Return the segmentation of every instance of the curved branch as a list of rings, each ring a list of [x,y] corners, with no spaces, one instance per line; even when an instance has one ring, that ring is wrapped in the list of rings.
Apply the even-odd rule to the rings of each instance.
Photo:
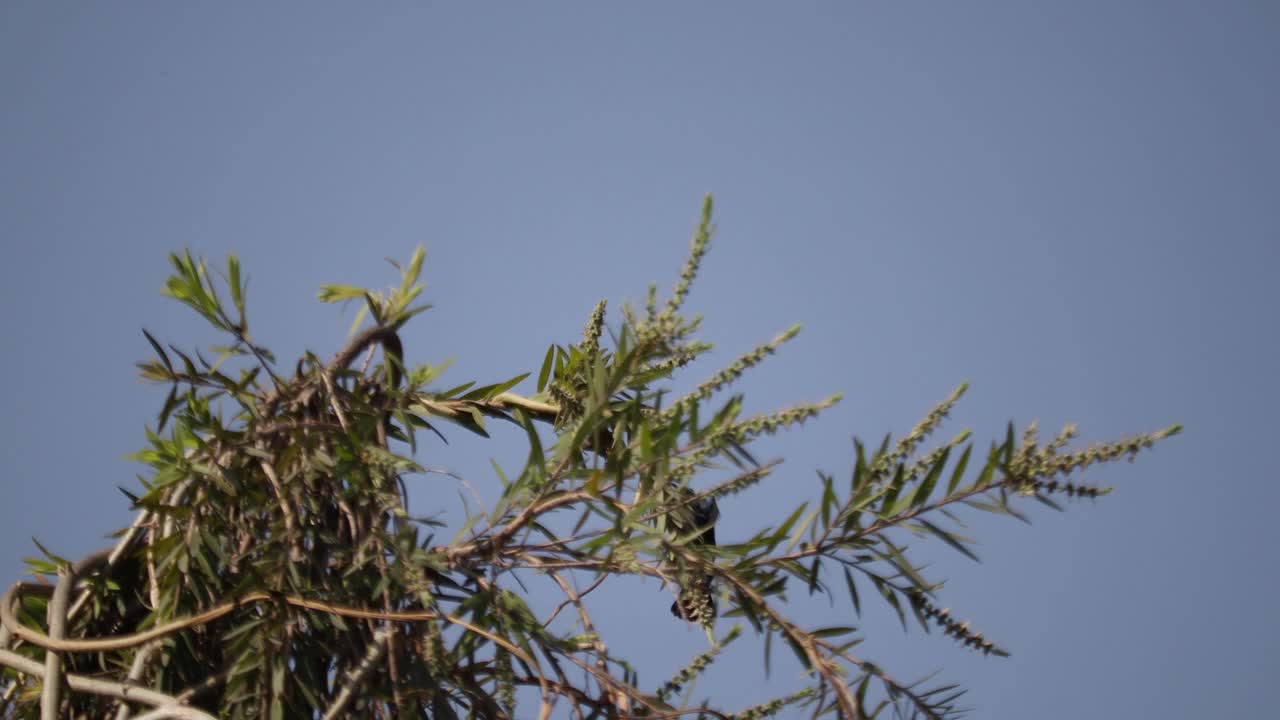
[[[201,613],[174,621],[137,633],[86,640],[80,639],[55,639],[44,633],[18,623],[12,607],[23,592],[53,592],[48,586],[20,582],[13,584],[0,601],[0,620],[15,635],[46,650],[65,652],[99,652],[131,648],[187,628],[211,622],[251,603],[277,600],[293,606],[358,619],[405,621],[420,621],[442,617],[439,613],[430,610],[397,612],[391,613],[335,604],[292,596],[256,591],[231,601],[222,603]],[[462,621],[444,616],[448,620],[472,629],[470,625]],[[489,636],[484,631],[473,628],[473,632]]]
[[[160,720],[164,719],[183,720],[204,720],[211,717],[203,712],[189,706],[174,705],[157,708],[140,716],[135,720]]]
[[[332,375],[347,369],[359,354],[375,343],[382,343],[385,352],[395,354],[398,362],[401,355],[399,351],[401,344],[394,326],[375,325],[366,329],[354,337],[321,369],[321,373]],[[286,386],[278,387],[262,396],[262,402],[267,406],[274,407],[287,393],[296,391],[305,384],[300,378],[296,378]],[[400,369],[393,364],[393,378],[398,381]]]
[[[334,374],[346,369],[360,353],[374,343],[381,343],[386,351],[395,353],[398,359],[400,355],[396,350],[401,346],[395,327],[378,325],[366,329],[350,340],[347,345],[336,354],[326,367],[327,372]]]
[[[67,685],[74,691],[109,697],[131,702],[140,702],[155,706],[180,706],[177,700],[169,695],[146,688],[134,686],[124,683],[107,681],[75,674],[66,674]],[[44,669],[40,662],[6,650],[0,650],[0,663],[37,678],[44,678]],[[187,715],[202,720],[216,720],[213,716],[203,713],[196,715]]]

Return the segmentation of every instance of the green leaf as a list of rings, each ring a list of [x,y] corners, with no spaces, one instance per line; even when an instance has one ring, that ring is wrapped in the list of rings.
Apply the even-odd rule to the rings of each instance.
[[[959,483],[963,476],[968,464],[972,449],[972,444],[966,446],[952,473],[947,489],[947,496],[951,495],[959,485]]]
[[[484,416],[477,408],[469,406],[464,406],[462,410],[470,414],[475,430],[485,437],[489,437],[484,427]]]
[[[927,520],[917,518],[917,522],[954,549],[975,561],[979,561],[978,556],[969,549],[958,536],[944,530]]]
[[[800,664],[807,670],[813,667],[803,647],[788,635],[784,635],[783,638],[792,650]]]
[[[233,302],[238,312],[240,330],[245,330],[245,307],[242,289],[239,258],[234,254],[229,254],[227,259],[228,265],[228,283]]]
[[[71,565],[70,561],[62,557],[55,554],[50,551],[34,537],[31,537],[32,541],[48,559],[59,565]]]
[[[142,332],[155,351],[166,368],[172,372],[172,365],[167,355],[162,347],[146,329],[143,329]]]
[[[185,373],[189,376],[194,377],[200,374],[196,369],[194,362],[187,355],[176,348],[172,345],[169,346],[179,357],[183,362]]]
[[[891,517],[896,514],[895,502],[905,483],[905,466],[899,462],[896,468],[894,477],[881,501],[880,508],[880,515],[883,517]]]
[[[972,486],[974,488],[983,488],[988,486],[991,482],[995,471],[1000,463],[999,456],[999,451],[993,443],[987,462],[976,481]]]
[[[544,391],[553,368],[555,355],[556,346],[552,344],[547,351],[538,376],[536,392],[540,393]]]
[[[807,501],[796,508],[781,526],[778,527],[772,538],[772,544],[775,546],[782,538],[786,537],[794,523],[796,522],[807,507],[808,503]]]
[[[838,507],[839,503],[833,486],[835,477],[819,472],[819,476],[823,482],[822,511],[822,526],[826,528],[830,527],[832,510]]]
[[[916,507],[924,504],[928,499],[935,487],[942,470],[946,465],[950,452],[950,448],[946,448],[935,462],[926,476],[917,489],[911,501],[911,506]]]
[[[175,381],[165,401],[158,419],[157,432],[163,431],[165,425],[172,411],[184,402],[177,397],[178,385]]]
[[[453,544],[457,544],[483,515],[479,514],[471,514],[455,534],[452,541]],[[463,501],[465,505],[465,497]]]
[[[329,303],[347,301],[360,298],[365,296],[367,291],[364,289],[349,285],[333,284],[322,285],[317,296],[320,302]]]
[[[420,276],[422,266],[425,255],[425,250],[423,246],[419,245],[415,250],[411,258],[408,269],[404,272],[400,288],[400,292],[403,296],[408,294],[413,284],[417,281]]]
[[[928,581],[919,574],[919,570],[905,557],[902,550],[897,547],[886,538],[882,536],[880,539],[882,544],[890,550],[888,554],[879,553],[882,557],[891,563],[900,573],[917,587],[924,589],[930,587]]]
[[[451,399],[456,395],[465,391],[472,387],[476,382],[471,381],[450,389],[442,393],[437,394],[437,397],[441,399]]]
[[[525,429],[529,447],[529,453],[526,463],[526,473],[537,482],[545,475],[546,461],[541,439],[535,427],[523,409],[517,409],[516,418],[519,424]]]
[[[58,565],[35,557],[24,557],[23,560],[31,571],[36,574],[46,574],[53,575],[57,573]]]
[[[199,539],[200,535],[196,535],[193,544],[195,546],[190,549],[191,556],[195,559],[198,566],[208,580],[212,582],[217,582],[217,577],[207,559],[205,555],[201,550],[202,543]],[[292,563],[289,567],[293,567]]]
[[[470,391],[460,399],[467,400],[488,400],[499,395],[515,386],[528,377],[530,373],[524,373],[507,381],[475,389]]]
[[[368,307],[363,305],[358,308],[353,321],[348,331],[348,336],[354,336],[356,332],[363,322],[368,313]]]
[[[905,613],[899,599],[893,589],[881,579],[873,575],[871,577],[878,590],[888,603],[896,612],[904,631],[907,629]]]
[[[860,617],[861,613],[860,600],[854,579],[848,567],[844,567],[843,571],[852,604],[856,615]]]
[[[809,512],[802,522],[798,525],[793,533],[784,552],[789,552],[797,545],[812,521],[816,518],[819,512],[820,508],[816,508]]]
[[[764,669],[766,678],[770,677],[771,673],[772,639],[774,634],[772,631],[765,634],[764,651]],[[750,618],[757,626],[760,622],[754,618],[752,614]]]
[[[361,294],[366,302],[366,307],[377,325],[383,325],[385,320],[381,302],[370,293],[366,291]]]
[[[1064,509],[1061,505],[1051,498],[1041,493],[1037,492],[1032,496],[1038,501],[1056,511],[1063,513]]]
[[[855,695],[859,708],[867,708],[866,696],[872,676],[872,672],[866,672],[859,683]]]

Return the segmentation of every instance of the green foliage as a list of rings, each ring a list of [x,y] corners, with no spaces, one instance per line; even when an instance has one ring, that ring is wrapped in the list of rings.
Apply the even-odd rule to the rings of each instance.
[[[233,255],[219,286],[202,261],[177,254],[164,292],[187,305],[228,339],[205,354],[164,345],[144,331],[155,357],[139,365],[142,376],[171,389],[138,459],[152,469],[131,499],[138,517],[112,550],[72,564],[48,552],[27,562],[33,574],[59,576],[54,585],[16,584],[4,597],[2,717],[36,717],[41,705],[79,717],[124,717],[146,705],[184,704],[227,718],[330,717],[527,717],[570,706],[579,717],[669,717],[683,709],[708,717],[765,718],[787,711],[865,719],[892,707],[903,715],[940,718],[958,715],[958,688],[902,682],[857,653],[864,600],[876,596],[907,623],[934,629],[986,655],[1008,653],[938,605],[942,589],[912,557],[910,541],[931,537],[973,558],[954,511],[964,507],[1023,518],[1022,503],[1104,494],[1077,476],[1092,465],[1134,457],[1179,427],[1072,450],[1073,425],[1042,444],[1033,425],[975,452],[969,431],[924,451],[966,388],[961,386],[904,436],[869,447],[858,440],[848,481],[820,472],[820,490],[748,537],[713,544],[688,515],[695,504],[753,490],[778,463],[757,461],[749,447],[759,438],[803,423],[839,400],[838,395],[746,418],[734,383],[797,334],[798,325],[743,355],[685,394],[671,399],[671,377],[710,348],[681,309],[714,234],[709,197],[678,283],[664,301],[651,286],[643,308],[624,306],[620,324],[608,326],[604,300],[594,306],[579,343],[549,346],[538,368],[498,382],[433,389],[445,365],[406,364],[398,333],[420,311],[421,248],[386,291],[327,284],[319,300],[362,303],[348,343],[327,362],[308,352],[284,373],[248,333],[245,280]],[[588,594],[623,575],[706,591],[697,617],[711,628],[714,612],[743,621],[664,682],[655,685],[610,651],[592,622]],[[405,477],[429,472],[413,458],[423,430],[440,437],[446,423],[488,437],[488,419],[504,419],[528,440],[527,462],[513,478],[497,469],[504,488],[493,508],[469,508],[456,536],[439,538],[440,522],[408,515]],[[811,683],[800,691],[739,711],[694,695],[696,681],[745,627],[760,639],[767,671],[775,647],[786,646],[808,672]],[[787,613],[789,592],[848,597],[850,617],[842,626],[810,627]],[[528,604],[521,578],[543,578],[564,599],[550,617],[540,619]],[[512,391],[532,375],[537,389],[528,397]]]

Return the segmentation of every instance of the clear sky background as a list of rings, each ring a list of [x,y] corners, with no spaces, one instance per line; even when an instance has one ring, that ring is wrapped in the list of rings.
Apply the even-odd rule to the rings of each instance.
[[[982,515],[972,517],[983,564],[932,549],[933,575],[950,579],[942,602],[1012,651],[1011,659],[982,659],[875,611],[866,618],[864,652],[908,679],[935,669],[970,688],[979,718],[1264,717],[1272,707],[1280,646],[1273,519],[1280,496],[1274,449],[1280,252],[1280,6],[1271,2],[1148,2],[298,4],[6,3],[0,6],[0,294],[4,308],[0,579],[17,577],[34,535],[67,557],[92,551],[132,518],[117,486],[136,489],[139,466],[122,457],[142,445],[165,391],[138,383],[133,363],[150,353],[139,328],[184,346],[209,339],[193,314],[160,296],[168,252],[186,247],[217,260],[234,250],[250,275],[251,331],[287,362],[306,347],[327,356],[341,344],[351,317],[313,299],[320,283],[391,284],[386,258],[426,245],[429,313],[411,323],[405,349],[413,361],[457,358],[445,380],[500,380],[537,368],[548,343],[574,341],[595,300],[641,298],[647,283],[673,284],[704,192],[716,194],[720,230],[689,308],[703,314],[722,363],[799,320],[805,332],[743,385],[756,412],[843,390],[846,400],[820,420],[760,447],[762,457],[786,456],[784,468],[759,491],[725,503],[721,537],[739,539],[816,489],[815,469],[847,473],[851,439],[905,431],[961,380],[974,384],[948,429],[973,428],[982,445],[1009,421],[1080,422],[1085,440],[1185,424],[1187,431],[1138,461],[1086,476],[1118,491],[1060,514],[1033,506],[1034,526]],[[707,641],[667,615],[668,594],[653,583],[599,596],[612,648],[636,658],[644,681],[655,685]],[[427,442],[423,462],[463,473],[489,501],[495,496],[489,457],[514,468],[522,457],[518,431],[486,443],[454,430],[449,447]],[[796,666],[780,662],[766,685],[757,644],[739,642],[702,687],[743,706],[795,681]],[[453,482],[435,475],[415,485],[415,508],[459,512]],[[813,623],[849,619],[847,605],[815,610]]]

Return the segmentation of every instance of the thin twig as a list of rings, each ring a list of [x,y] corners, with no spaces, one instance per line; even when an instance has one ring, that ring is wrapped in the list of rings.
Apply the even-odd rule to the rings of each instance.
[[[197,684],[188,687],[174,697],[181,703],[189,703],[197,696],[207,691],[226,683],[230,678],[233,673],[234,668],[234,664],[220,672],[209,676]]]
[[[305,557],[298,534],[298,523],[296,519],[288,497],[272,464],[263,458],[260,465],[267,477],[279,503],[284,519],[286,532],[289,538],[291,551],[291,561],[300,563]]]
[[[350,425],[345,413],[338,398],[335,385],[332,379],[331,373],[326,369],[321,368],[320,377],[328,392],[330,400],[330,404],[339,422],[341,429],[345,432],[350,432]]]
[[[571,595],[567,599],[560,603],[547,618],[542,624],[544,628],[549,626],[550,624],[565,607],[576,602]],[[586,590],[578,594],[578,601],[599,587],[609,575],[602,573],[597,578]],[[554,577],[560,582],[558,576],[553,572],[548,572]]]
[[[603,673],[608,673],[607,661],[608,655],[607,647],[601,638],[581,600],[581,595],[575,591],[573,587],[555,571],[547,572],[560,587],[568,599],[576,608],[585,633],[592,638],[591,645],[596,654],[596,668]],[[626,711],[630,708],[627,695],[619,693],[614,696],[613,701],[615,705]],[[588,590],[588,592],[598,586],[607,575],[602,574]]]

